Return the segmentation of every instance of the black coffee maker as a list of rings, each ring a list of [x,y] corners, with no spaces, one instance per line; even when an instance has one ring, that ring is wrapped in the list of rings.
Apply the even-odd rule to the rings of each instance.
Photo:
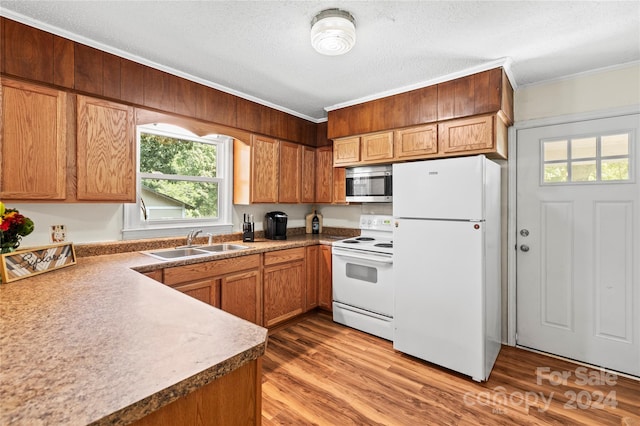
[[[273,240],[286,240],[286,233],[287,223],[288,217],[286,213],[279,211],[273,211],[265,214],[265,238]]]

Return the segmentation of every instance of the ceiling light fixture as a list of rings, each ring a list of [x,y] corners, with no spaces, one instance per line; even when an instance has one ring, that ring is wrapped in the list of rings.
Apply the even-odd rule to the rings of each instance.
[[[317,14],[311,22],[311,43],[316,51],[324,55],[332,56],[345,54],[351,50],[356,43],[355,19],[349,12],[338,9],[327,9]]]

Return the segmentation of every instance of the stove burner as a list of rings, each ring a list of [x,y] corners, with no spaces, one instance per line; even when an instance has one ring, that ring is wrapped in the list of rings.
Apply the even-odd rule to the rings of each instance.
[[[374,241],[375,239],[371,237],[357,237],[356,240],[361,241]]]
[[[345,243],[350,244],[359,243],[359,241],[353,240],[346,240],[342,242]]]
[[[393,244],[391,243],[378,243],[373,246],[377,247],[388,248],[392,248],[393,246]]]

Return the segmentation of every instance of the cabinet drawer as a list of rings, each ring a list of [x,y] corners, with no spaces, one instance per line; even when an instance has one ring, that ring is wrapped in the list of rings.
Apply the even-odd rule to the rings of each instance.
[[[260,254],[241,256],[227,259],[169,268],[164,269],[164,283],[170,285],[188,282],[214,276],[220,276],[231,273],[249,269],[259,268],[260,264]]]
[[[303,247],[298,248],[288,249],[265,253],[264,256],[264,264],[265,266],[288,262],[298,260],[303,260],[305,255],[305,248]]]

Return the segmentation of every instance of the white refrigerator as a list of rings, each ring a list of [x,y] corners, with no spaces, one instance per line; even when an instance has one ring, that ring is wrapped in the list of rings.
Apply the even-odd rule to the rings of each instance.
[[[394,349],[469,376],[477,381],[487,380],[501,347],[501,307],[500,166],[481,155],[477,156],[393,164],[394,268],[395,307],[394,316]]]

